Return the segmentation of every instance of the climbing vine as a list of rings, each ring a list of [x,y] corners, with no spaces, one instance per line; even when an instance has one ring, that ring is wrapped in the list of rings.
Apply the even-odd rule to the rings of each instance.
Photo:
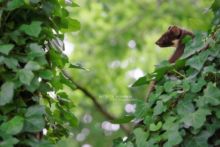
[[[215,0],[210,9],[214,14],[213,24],[209,31],[205,32],[197,32],[193,40],[185,38],[186,47],[185,48],[184,55],[174,64],[169,64],[166,60],[157,66],[154,72],[143,77],[136,81],[133,86],[137,86],[147,84],[153,80],[157,81],[156,87],[146,102],[142,100],[137,100],[136,105],[136,111],[134,116],[126,116],[123,122],[130,122],[131,119],[136,120],[142,120],[143,123],[136,126],[131,134],[125,138],[119,138],[114,140],[114,146],[121,147],[156,147],[160,146],[167,147],[179,146],[186,147],[200,147],[219,146],[220,142],[219,138],[220,132],[220,74],[219,70],[220,64],[220,31],[219,27],[220,21],[220,1]]]
[[[69,86],[73,91],[75,88],[74,84],[69,81],[63,73],[64,67],[75,68],[76,66],[70,64],[67,57],[63,52],[65,47],[62,42],[64,38],[64,33],[76,31],[80,29],[80,23],[76,20],[70,17],[68,10],[78,6],[78,5],[70,1],[60,0],[0,0],[0,146],[46,146],[54,144],[64,136],[68,136],[71,129],[77,125],[78,121],[70,109],[74,107],[72,100],[68,98],[68,95],[62,91],[64,85]],[[47,130],[47,135],[43,136],[42,129]]]

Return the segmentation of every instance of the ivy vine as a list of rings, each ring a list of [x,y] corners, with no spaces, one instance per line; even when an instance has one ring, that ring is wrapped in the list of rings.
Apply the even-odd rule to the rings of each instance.
[[[68,10],[79,5],[70,1],[60,0],[0,0],[0,146],[49,146],[54,144],[64,136],[68,136],[70,130],[79,123],[71,110],[74,106],[72,101],[69,99],[67,94],[62,91],[64,85],[68,86],[75,91],[75,85],[69,81],[62,71],[66,67],[74,68],[75,66],[70,64],[66,55],[63,53],[64,49],[62,42],[64,38],[64,33],[76,31],[80,29],[80,23],[76,20],[70,17]],[[47,130],[47,134],[44,138],[42,132],[43,129]]]
[[[185,147],[207,147],[220,146],[220,81],[219,83],[220,75],[219,69],[220,65],[220,31],[219,27],[220,21],[220,0],[215,0],[210,9],[214,14],[213,24],[209,31],[196,34],[194,40],[187,40],[184,54],[175,64],[169,64],[166,60],[157,66],[154,73],[146,75],[135,82],[133,86],[137,86],[149,83],[152,79],[157,81],[156,88],[151,94],[147,102],[141,100],[137,100],[136,105],[136,111],[134,116],[126,117],[122,123],[130,122],[131,118],[134,120],[143,120],[143,124],[138,124],[127,138],[122,139],[122,138],[115,139],[114,144],[115,147],[157,147],[161,146],[166,147],[172,147],[176,146]]]

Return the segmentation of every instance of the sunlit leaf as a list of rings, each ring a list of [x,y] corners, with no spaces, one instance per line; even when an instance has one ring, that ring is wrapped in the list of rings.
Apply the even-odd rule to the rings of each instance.
[[[38,37],[40,33],[42,28],[41,27],[42,22],[38,21],[34,21],[29,25],[23,24],[20,28],[20,30],[24,32],[28,35],[32,36],[33,37]]]
[[[10,51],[14,48],[14,45],[12,44],[1,44],[0,47],[0,53],[7,55],[8,55]]]
[[[0,126],[0,130],[3,131],[8,134],[14,135],[20,133],[23,128],[24,122],[24,118],[20,116],[16,116],[10,120],[9,121],[4,123]]]

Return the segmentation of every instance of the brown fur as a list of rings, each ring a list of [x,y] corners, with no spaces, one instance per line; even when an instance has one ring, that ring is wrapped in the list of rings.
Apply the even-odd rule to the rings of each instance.
[[[156,42],[157,45],[161,47],[176,47],[176,49],[169,59],[167,60],[171,63],[175,63],[175,61],[181,57],[184,52],[185,45],[182,41],[183,38],[188,35],[192,37],[193,39],[194,35],[192,32],[191,32],[176,26],[170,26],[167,31],[163,34],[162,35]],[[155,87],[156,81],[152,81],[149,85],[149,89],[148,87],[147,92],[145,99],[146,101],[147,99],[152,91],[153,91],[154,87]]]

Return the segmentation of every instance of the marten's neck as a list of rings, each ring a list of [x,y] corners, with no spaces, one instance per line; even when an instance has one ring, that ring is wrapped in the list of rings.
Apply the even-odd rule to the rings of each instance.
[[[168,61],[171,63],[173,63],[178,59],[181,57],[184,52],[185,45],[182,43],[181,44],[181,40],[179,40],[177,45],[176,48],[176,49],[172,55],[169,59]]]
[[[183,54],[184,52],[185,44],[181,41],[185,38],[184,37],[188,35],[192,37],[193,39],[194,35],[192,32],[184,30],[185,29],[181,29],[181,31],[179,39],[178,39],[174,41],[173,40],[174,46],[175,48],[176,46],[176,49],[172,55],[169,59],[168,61],[171,63],[175,63],[177,59],[178,60]]]

